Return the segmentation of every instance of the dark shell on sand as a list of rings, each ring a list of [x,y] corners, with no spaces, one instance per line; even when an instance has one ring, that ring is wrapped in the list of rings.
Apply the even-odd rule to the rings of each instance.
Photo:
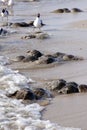
[[[64,8],[62,9],[58,9],[53,11],[53,13],[70,13],[71,12],[68,8]]]
[[[67,8],[62,9],[64,10],[64,13],[70,13],[71,11]]]
[[[62,79],[58,79],[60,80],[54,81],[50,84],[50,90],[57,91],[61,89],[66,85],[66,81]]]
[[[82,92],[87,92],[87,85],[83,84],[82,84],[80,85],[79,86],[79,91]]]
[[[63,58],[63,60],[67,60],[65,61],[70,60],[74,60],[75,57],[72,55],[64,55]]]
[[[67,86],[65,86],[59,91],[57,92],[61,94],[65,94],[78,93],[79,92],[78,85],[78,84],[74,82],[70,82],[65,85]]]
[[[66,53],[57,52],[52,55],[54,58],[62,58],[65,54]]]
[[[16,57],[16,61],[21,61],[26,57],[21,55]]]
[[[28,56],[24,58],[23,61],[24,62],[31,62],[29,61],[34,62],[36,60],[37,60],[35,56]]]
[[[70,10],[67,8],[63,8],[55,10],[54,9],[53,13],[68,13],[73,12],[74,13],[83,12],[81,9],[77,8],[73,8]]]
[[[16,61],[30,62],[34,62],[34,60],[36,64],[50,64],[54,62],[55,63],[63,63],[67,61],[76,60],[83,60],[83,58],[82,57],[78,57],[73,55],[68,55],[64,53],[58,52],[57,52],[53,54],[44,54],[41,52],[37,50],[30,50],[28,51],[27,52],[27,56],[18,56],[13,60]]]
[[[34,100],[36,97],[33,92],[29,89],[28,88],[24,88],[24,89],[19,90],[12,94],[9,94],[6,96],[11,97],[18,99],[29,100]]]
[[[31,21],[27,24],[30,26],[33,26],[33,22],[35,21]]]
[[[47,91],[42,88],[35,88],[33,91],[36,96],[37,99],[46,98],[48,98],[48,93],[46,92]]]
[[[43,56],[39,58],[37,62],[39,64],[49,64],[54,62],[54,59],[50,57],[47,57]]]
[[[40,51],[36,50],[30,50],[32,51],[27,51],[28,55],[33,56],[36,58],[38,58],[42,56],[43,55]]]
[[[64,13],[64,10],[62,9],[56,9],[58,10],[54,10],[53,13]]]
[[[69,82],[65,85],[71,85],[77,88],[78,84],[75,82]]]
[[[28,22],[30,23],[23,22],[17,23],[12,23],[11,26],[14,27],[28,27],[33,26],[33,21]]]
[[[81,9],[77,8],[72,8],[71,11],[72,12],[74,13],[83,12]]]
[[[24,88],[22,89],[17,91],[11,94],[7,94],[6,96],[12,98],[20,99],[27,100],[37,100],[41,99],[50,98],[52,97],[52,94],[46,90],[42,88],[35,88],[32,90],[31,90],[28,88]]]
[[[65,53],[57,52],[52,55],[52,56],[56,58],[61,57],[62,57],[66,54]]]

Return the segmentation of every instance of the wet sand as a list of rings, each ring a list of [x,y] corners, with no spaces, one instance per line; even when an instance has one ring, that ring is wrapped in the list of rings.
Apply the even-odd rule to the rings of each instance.
[[[16,56],[21,55],[25,55],[28,50],[36,49],[42,52],[47,54],[51,53],[60,52],[74,55],[84,57],[84,60],[80,61],[76,61],[68,62],[64,64],[61,64],[42,67],[43,66],[35,67],[29,67],[29,63],[14,63],[14,61],[11,65],[7,65],[13,69],[18,69],[20,73],[22,73],[28,77],[39,82],[43,81],[43,82],[51,80],[59,79],[61,78],[66,80],[67,81],[74,81],[78,83],[87,84],[87,35],[86,37],[87,29],[87,19],[86,21],[87,14],[87,10],[86,6],[87,4],[86,0],[84,2],[80,0],[78,3],[78,1],[74,2],[70,1],[63,2],[59,2],[56,0],[49,2],[49,0],[47,1],[42,0],[41,2],[24,2],[16,1],[15,3],[13,13],[14,11],[14,16],[10,16],[9,19],[10,22],[23,22],[23,21],[27,22],[35,19],[35,15],[39,12],[41,11],[41,16],[45,24],[47,25],[42,28],[42,31],[48,33],[50,37],[51,38],[49,38],[45,40],[35,39],[21,39],[22,36],[26,35],[34,29],[30,28],[15,28],[3,27],[6,29],[16,32],[5,37],[0,37],[0,55],[8,56],[10,59],[14,59]],[[58,96],[54,98],[49,106],[47,106],[43,116],[44,119],[49,119],[52,121],[62,125],[62,126],[66,126],[79,127],[83,129],[81,130],[86,130],[87,126],[86,119],[87,121],[87,114],[86,109],[87,105],[86,100],[87,97],[86,92],[85,94],[81,94]],[[77,7],[75,6],[84,10],[84,12],[76,14],[71,14],[73,13],[67,14],[57,14],[49,13],[58,8],[67,7],[71,9],[73,7]],[[31,8],[34,7],[33,9]],[[44,9],[45,6],[45,11]],[[1,18],[0,21],[1,23]]]
[[[73,94],[75,95],[70,95],[58,96],[52,100],[51,104],[48,106],[47,107],[44,113],[44,119],[49,119],[53,122],[58,123],[60,125],[73,127],[74,126],[76,128],[82,128],[82,130],[86,130],[87,128],[87,122],[86,124],[87,116],[87,101],[86,103],[87,94]]]

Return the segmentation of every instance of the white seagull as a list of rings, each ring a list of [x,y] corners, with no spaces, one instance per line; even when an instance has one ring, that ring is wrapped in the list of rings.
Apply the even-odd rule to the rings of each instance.
[[[5,7],[4,9],[2,9],[1,13],[2,19],[3,21],[3,17],[7,17],[7,22],[8,20],[9,12],[8,11]]]
[[[14,5],[14,4],[13,0],[8,0],[8,6],[10,7]]]
[[[39,28],[39,31],[41,27],[45,25],[46,24],[43,24],[42,20],[40,18],[40,13],[38,13],[36,19],[35,19],[33,24],[35,28]]]

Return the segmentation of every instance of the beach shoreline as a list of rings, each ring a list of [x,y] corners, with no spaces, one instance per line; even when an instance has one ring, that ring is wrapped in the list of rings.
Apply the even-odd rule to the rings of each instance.
[[[6,29],[10,31],[17,32],[0,38],[0,55],[9,57],[9,59],[11,59],[11,64],[6,65],[14,70],[19,70],[19,74],[20,73],[24,75],[28,78],[30,78],[35,81],[40,85],[43,84],[48,81],[52,80],[63,79],[67,81],[67,82],[71,82],[73,81],[78,83],[79,84],[87,84],[87,35],[86,37],[87,29],[87,18],[86,20],[87,11],[86,7],[87,3],[86,0],[84,2],[80,1],[73,2],[72,0],[64,2],[58,2],[57,0],[49,2],[50,1],[43,1],[39,2],[32,3],[25,2],[25,7],[23,2],[22,2],[18,5],[16,0],[16,3],[14,7],[14,17],[10,16],[9,21],[14,22],[19,22],[35,20],[34,19],[37,12],[41,11],[41,17],[47,25],[42,28],[42,31],[48,34],[49,36],[50,37],[44,40],[40,39],[22,39],[21,37],[29,34],[33,30],[32,27],[24,28],[15,28],[3,27]],[[86,101],[87,95],[86,93],[81,93],[79,94],[75,94],[65,95],[55,96],[52,100],[50,104],[46,106],[42,119],[51,121],[65,127],[81,128],[81,130],[86,130],[87,128],[87,122],[86,124],[87,117],[87,113],[86,111],[87,105]],[[64,53],[77,56],[83,58],[83,60],[73,61],[67,62],[63,64],[40,65],[36,66],[35,64],[31,65],[31,67],[29,63],[17,62],[12,61],[13,60],[18,56],[23,55],[27,56],[26,52],[30,50],[35,50],[34,49],[46,54],[52,54],[58,52]],[[76,7],[77,5],[77,8],[82,8],[83,12],[75,14],[71,13],[57,14],[51,13],[54,9],[66,7],[70,9]],[[33,10],[32,12],[32,7],[36,7]],[[46,7],[46,10],[44,10],[44,7]],[[29,9],[27,11],[26,8],[27,8]],[[57,3],[59,4],[58,6]],[[25,13],[24,12],[25,9]]]

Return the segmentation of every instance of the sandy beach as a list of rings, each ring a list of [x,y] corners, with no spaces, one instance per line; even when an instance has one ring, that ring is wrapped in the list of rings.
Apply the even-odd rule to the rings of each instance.
[[[86,130],[87,128],[86,122],[87,116],[86,117],[87,113],[86,109],[87,107],[87,103],[85,101],[86,97],[87,99],[87,94],[79,94],[81,95],[76,94],[74,95],[69,95],[59,96],[53,99],[50,105],[48,106],[47,107],[44,113],[43,119],[48,119],[46,120],[50,119],[53,122],[60,124],[58,125],[62,125],[66,127],[68,126],[71,127],[75,126],[73,127],[77,128],[81,128],[82,130]]]
[[[44,83],[47,81],[60,79],[64,79],[68,82],[73,81],[78,83],[79,84],[87,84],[87,35],[86,37],[87,29],[87,1],[85,0],[81,1],[81,0],[72,1],[74,0],[59,1],[55,0],[53,1],[47,0],[41,0],[38,2],[27,2],[21,1],[21,2],[16,0],[15,3],[13,10],[13,14],[9,16],[9,22],[28,22],[35,19],[36,14],[39,12],[41,13],[41,17],[46,25],[42,29],[42,31],[48,34],[49,34],[49,38],[44,40],[38,39],[21,39],[22,36],[27,35],[31,32],[33,31],[32,27],[23,28],[17,27],[19,28],[3,27],[12,33],[6,36],[0,36],[0,55],[9,57],[11,59],[15,59],[16,56],[21,55],[28,55],[25,53],[29,50],[33,50],[35,49],[40,51],[43,53],[48,54],[58,52],[75,55],[76,56],[83,57],[84,60],[73,61],[67,62],[63,64],[50,65],[46,66],[38,66],[40,67],[34,66],[29,66],[29,63],[12,62],[12,64],[8,65],[7,66],[15,70],[20,70],[18,71],[27,77],[32,79],[39,83]],[[43,113],[43,119],[47,119],[53,122],[65,127],[70,127],[81,128],[81,130],[87,130],[87,122],[86,124],[87,116],[87,101],[86,103],[87,94],[85,93],[80,93],[82,94],[77,94],[63,95],[54,97],[49,105],[48,105]],[[60,8],[67,8],[71,9],[73,8],[75,7],[79,8],[83,10],[83,12],[79,13],[66,13],[60,14],[50,13],[54,10]],[[1,18],[0,21],[2,23]]]

